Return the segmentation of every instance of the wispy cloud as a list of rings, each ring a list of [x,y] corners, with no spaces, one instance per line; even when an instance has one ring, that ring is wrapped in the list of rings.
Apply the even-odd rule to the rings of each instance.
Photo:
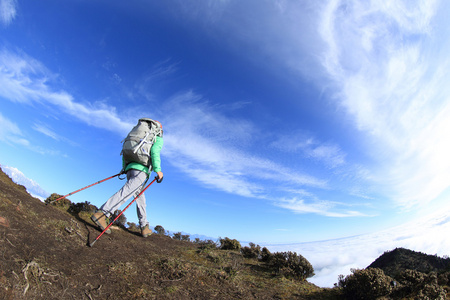
[[[5,117],[0,113],[0,141],[3,141],[12,145],[15,145],[20,147],[23,146],[30,150],[43,155],[49,155],[66,156],[66,155],[57,150],[52,149],[48,147],[44,147],[37,145],[33,144],[22,132],[18,125]],[[49,134],[49,132],[46,133]]]
[[[287,199],[286,198],[278,200],[276,203],[277,206],[287,209],[299,214],[303,214],[312,213],[329,217],[339,218],[350,217],[365,217],[369,216],[358,211],[346,209],[342,208],[347,206],[347,204],[330,201],[321,200],[317,199],[314,195],[309,195],[309,197],[299,198],[300,197],[295,197]],[[303,198],[308,198],[307,200]]]
[[[29,141],[24,138],[22,133],[18,126],[10,120],[6,118],[0,113],[0,140],[6,142],[20,145],[24,146],[28,146],[30,144]]]
[[[179,69],[179,62],[174,62],[169,58],[159,62],[151,67],[149,71],[137,81],[134,85],[133,90],[130,94],[131,98],[140,98],[144,97],[148,100],[155,100],[156,96],[154,95],[155,91],[155,85],[161,85],[173,79]],[[133,95],[137,92],[137,96]]]
[[[119,133],[125,135],[133,125],[122,120],[118,115],[115,108],[102,102],[86,103],[77,102],[72,95],[65,91],[58,90],[52,86],[52,81],[57,76],[49,71],[42,63],[30,57],[23,53],[16,53],[3,49],[0,53],[0,63],[4,66],[0,70],[0,96],[8,100],[25,104],[50,104],[67,114],[89,125]]]
[[[33,124],[32,129],[33,129],[38,132],[43,134],[48,137],[56,141],[61,141],[69,144],[73,146],[77,145],[74,141],[74,140],[63,136],[59,134],[50,126],[46,124],[40,122],[36,122],[38,123]],[[58,151],[54,151],[52,152],[48,152],[54,154],[59,153]],[[41,150],[37,152],[42,152],[46,152]]]
[[[364,184],[403,208],[410,208],[425,204],[434,199],[449,186],[447,178],[450,171],[450,142],[445,137],[450,124],[450,74],[446,71],[450,66],[447,18],[449,7],[446,1],[424,1],[364,2],[353,0],[330,0],[325,2],[309,1],[284,1],[259,3],[231,1],[220,3],[214,7],[214,14],[203,20],[218,38],[231,39],[228,46],[239,45],[238,51],[258,49],[252,59],[258,59],[260,54],[271,58],[264,62],[268,68],[275,64],[274,73],[281,69],[295,71],[304,78],[313,78],[315,83],[326,92],[332,91],[337,106],[342,107],[346,113],[340,118],[349,118],[356,128],[365,135],[367,154],[373,161],[364,167],[366,174]],[[300,151],[303,155],[327,164],[332,168],[346,165],[352,154],[343,152],[338,144],[312,139],[313,143],[308,144],[308,139],[285,142],[285,151]],[[183,12],[194,20],[198,13],[208,10],[208,6],[204,4],[188,8]],[[230,12],[245,12],[253,4],[252,15],[233,13],[233,18],[229,18]],[[365,197],[372,197],[365,190]],[[354,190],[362,188],[355,186]]]
[[[171,120],[167,128],[167,146],[165,150],[170,157],[171,163],[191,174],[202,174],[195,178],[206,184],[215,187],[221,190],[245,196],[258,197],[263,197],[266,190],[258,180],[268,180],[285,181],[304,186],[325,187],[326,181],[307,174],[298,172],[261,157],[249,154],[241,147],[253,142],[253,138],[258,135],[256,128],[248,121],[228,118],[222,115],[202,100],[200,96],[191,92],[187,92],[176,97],[166,104],[166,118]]]
[[[292,152],[298,152],[305,157],[314,159],[323,163],[327,166],[333,168],[345,164],[345,154],[338,145],[331,143],[324,143],[320,142],[310,134],[305,133],[292,133],[289,135],[280,136],[277,140],[272,143],[273,147],[283,151]]]
[[[450,77],[447,71],[450,65],[450,60],[447,54],[450,49],[448,43],[440,38],[442,27],[435,18],[443,4],[436,1],[410,3],[398,1],[387,4],[379,2],[339,1],[329,1],[323,12],[319,31],[327,46],[322,56],[322,64],[337,87],[337,98],[353,119],[357,127],[371,137],[375,146],[372,154],[381,162],[377,168],[372,171],[378,184],[385,184],[385,193],[390,193],[393,200],[403,207],[409,207],[431,201],[449,186],[447,178],[450,171],[450,158],[447,154],[450,150],[450,144],[445,137],[450,124],[450,89],[448,85]]]
[[[146,81],[150,80],[157,79],[165,78],[171,75],[174,75],[178,70],[178,68],[179,62],[172,62],[171,59],[167,59],[164,61],[162,61],[153,66],[151,72],[145,77]]]
[[[227,118],[216,110],[199,96],[190,91],[177,96],[165,104],[164,112],[165,117],[171,120],[167,125],[167,133],[164,155],[168,156],[168,161],[175,166],[197,181],[211,188],[246,197],[265,199],[271,201],[277,206],[298,213],[310,213],[333,217],[344,217],[367,216],[359,212],[348,210],[345,204],[329,201],[319,200],[310,189],[329,189],[327,180],[310,175],[306,172],[292,169],[270,160],[250,153],[246,148],[257,141],[258,129],[247,121],[238,119]],[[309,200],[305,201],[297,197],[285,198],[271,195],[275,190],[280,191],[284,194],[298,195]]]
[[[17,0],[0,0],[0,20],[4,25],[8,25],[15,19],[17,12],[16,8],[17,6]]]
[[[59,140],[62,138],[52,130],[46,126],[42,124],[34,124],[33,127],[33,129],[55,140]]]
[[[288,1],[247,3],[228,1],[215,6],[214,17],[203,20],[213,29],[217,37],[232,40],[228,45],[240,45],[238,51],[257,49],[254,59],[262,55],[271,59],[265,61],[266,67],[274,66],[273,73],[283,70],[297,71],[303,78],[313,78],[315,83],[326,92],[331,90],[338,106],[343,107],[347,114],[340,118],[350,118],[356,128],[366,135],[368,154],[374,161],[365,167],[373,187],[401,207],[406,208],[430,202],[449,186],[447,175],[450,171],[450,145],[445,138],[450,118],[450,90],[448,86],[450,61],[448,57],[450,46],[447,37],[449,33],[446,17],[450,6],[444,1],[425,1],[364,2],[353,0],[330,0],[325,2],[309,1]],[[344,152],[337,144],[314,140],[314,144],[306,144],[307,140],[287,143],[285,150],[296,150],[313,159],[326,163],[329,167],[344,166],[351,155]],[[185,13],[194,19],[198,12],[208,9],[207,5],[199,5]],[[253,5],[252,16],[236,13],[229,19],[230,12],[247,11],[247,5]]]

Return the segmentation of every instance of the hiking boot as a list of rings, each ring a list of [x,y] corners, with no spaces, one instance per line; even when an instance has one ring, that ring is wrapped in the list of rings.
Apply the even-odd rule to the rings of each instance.
[[[151,228],[150,230],[148,223],[147,225],[146,225],[143,227],[141,227],[141,233],[142,237],[146,238],[147,237],[152,234]]]
[[[92,221],[101,228],[102,231],[105,230],[105,229],[108,225],[106,221],[106,216],[102,211],[98,211],[92,215],[91,218]],[[111,230],[109,229],[105,231],[106,234],[110,234],[111,232]]]

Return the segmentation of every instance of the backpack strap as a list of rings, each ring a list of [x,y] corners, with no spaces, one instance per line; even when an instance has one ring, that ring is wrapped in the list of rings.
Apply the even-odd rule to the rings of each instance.
[[[146,144],[146,138],[150,135],[151,131],[149,131],[146,135],[140,142],[136,147],[133,152],[136,153],[141,147],[145,142]],[[154,140],[156,136],[155,136],[152,141],[151,144],[155,143],[154,142]],[[147,155],[149,154],[147,153],[146,153]]]

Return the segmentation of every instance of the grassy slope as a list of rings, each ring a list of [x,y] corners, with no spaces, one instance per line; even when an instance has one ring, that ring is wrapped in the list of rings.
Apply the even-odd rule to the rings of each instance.
[[[214,249],[200,249],[197,244],[173,240],[167,236],[153,235],[146,239],[141,238],[137,233],[120,229],[116,230],[110,235],[103,235],[92,248],[87,245],[100,233],[90,220],[88,214],[72,215],[66,211],[67,207],[47,206],[27,193],[24,187],[15,184],[4,173],[0,171],[0,299],[162,299],[337,299],[340,291],[336,289],[323,289],[304,281],[300,282],[273,275],[272,271],[263,263],[249,259],[245,259],[237,252]]]

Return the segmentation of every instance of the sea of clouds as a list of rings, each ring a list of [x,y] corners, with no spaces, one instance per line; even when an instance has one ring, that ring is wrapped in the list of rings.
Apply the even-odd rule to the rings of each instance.
[[[385,252],[400,247],[433,255],[446,256],[450,254],[450,240],[446,237],[450,231],[450,209],[447,208],[417,220],[390,229],[368,234],[332,240],[304,243],[288,244],[266,245],[260,245],[267,247],[271,252],[294,251],[303,256],[313,265],[315,272],[315,276],[307,280],[321,287],[333,287],[338,280],[338,276],[341,274],[345,276],[351,274],[350,268],[362,269],[367,267],[376,259]]]

